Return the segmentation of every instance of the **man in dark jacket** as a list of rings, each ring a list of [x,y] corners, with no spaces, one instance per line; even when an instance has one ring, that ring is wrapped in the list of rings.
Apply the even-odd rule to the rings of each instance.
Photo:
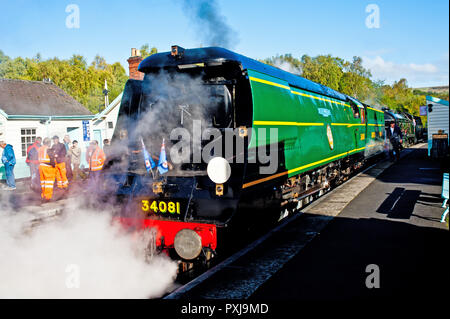
[[[1,159],[3,164],[5,168],[6,178],[7,187],[3,189],[8,190],[15,190],[16,188],[15,181],[14,172],[13,172],[16,161],[14,151],[12,145],[8,144],[7,145],[4,141],[0,141],[0,147],[3,151]]]
[[[59,137],[57,136],[52,137],[53,143],[49,153],[50,157],[54,156],[55,161],[56,175],[57,187],[61,189],[68,189],[68,181],[66,173],[66,149],[64,144],[59,142]]]
[[[401,130],[395,123],[396,122],[391,122],[389,127],[387,130],[387,138],[389,141],[391,146],[390,149],[390,155],[391,159],[394,159],[399,160],[400,158],[400,152],[401,146],[403,142],[403,136]]]

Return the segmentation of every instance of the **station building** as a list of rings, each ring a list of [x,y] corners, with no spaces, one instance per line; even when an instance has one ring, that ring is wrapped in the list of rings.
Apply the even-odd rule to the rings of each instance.
[[[433,155],[433,148],[437,148],[436,147],[436,143],[438,139],[447,139],[447,147],[449,144],[449,138],[450,134],[449,129],[449,101],[444,100],[430,96],[426,96],[427,110],[427,125],[428,147],[428,155],[431,156]],[[433,147],[433,142],[435,146]]]

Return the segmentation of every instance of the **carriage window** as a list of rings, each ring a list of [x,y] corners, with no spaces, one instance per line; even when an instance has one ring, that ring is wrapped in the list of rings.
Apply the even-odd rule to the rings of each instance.
[[[355,104],[352,103],[352,109],[354,117],[355,118],[360,118],[360,111],[359,107]]]

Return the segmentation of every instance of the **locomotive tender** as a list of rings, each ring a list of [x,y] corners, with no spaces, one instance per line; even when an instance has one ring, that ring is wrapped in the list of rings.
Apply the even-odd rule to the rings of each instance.
[[[143,81],[129,80],[125,87],[113,140],[113,148],[123,150],[111,158],[104,172],[107,187],[114,190],[124,207],[117,218],[125,225],[136,229],[153,228],[156,232],[154,244],[176,258],[186,261],[207,260],[223,245],[221,234],[227,231],[242,230],[261,220],[277,221],[345,179],[367,159],[383,152],[385,129],[384,113],[351,97],[314,82],[219,47],[189,49],[173,46],[171,51],[152,55],[141,62],[138,69],[145,74]],[[177,142],[169,134],[169,121],[187,127],[200,108],[202,121],[223,133],[208,140],[225,144],[223,137],[230,130],[238,131],[233,137],[235,148],[234,153],[224,155],[210,150],[213,160],[199,163],[190,162],[177,164],[169,158],[170,170],[164,174],[149,174],[142,164],[144,160],[138,140],[142,140],[153,156],[158,151],[164,137],[168,146]],[[201,79],[200,88],[211,97],[209,106],[203,101],[182,104],[183,97],[191,93],[190,78]],[[182,84],[177,84],[176,104],[159,86],[161,73],[169,83],[182,74]],[[256,160],[261,149],[266,154],[272,152],[276,165],[270,174],[265,173],[269,165]],[[145,136],[136,127],[159,127]],[[205,142],[200,142],[200,149],[205,148]],[[244,159],[240,162],[235,160],[240,156]],[[239,143],[245,146],[238,150]],[[270,134],[275,128],[277,134]]]

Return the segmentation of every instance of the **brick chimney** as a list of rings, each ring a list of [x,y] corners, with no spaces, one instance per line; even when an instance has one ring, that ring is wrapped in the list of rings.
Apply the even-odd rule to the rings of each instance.
[[[139,80],[143,80],[144,74],[144,73],[138,71],[138,68],[139,64],[143,59],[141,55],[140,50],[135,49],[137,48],[132,48],[131,51],[131,57],[127,60],[129,64],[129,78],[132,79]]]

